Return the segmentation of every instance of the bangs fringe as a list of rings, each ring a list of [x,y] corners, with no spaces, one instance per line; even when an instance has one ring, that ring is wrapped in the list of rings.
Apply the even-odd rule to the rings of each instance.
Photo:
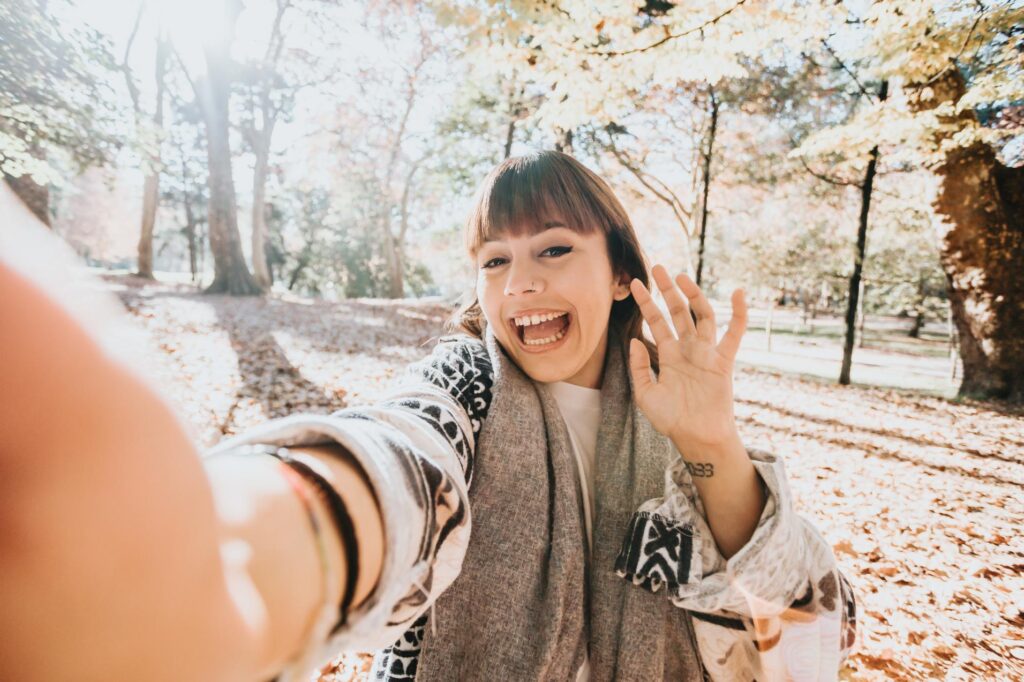
[[[539,153],[528,156],[507,159],[484,180],[464,232],[467,252],[474,257],[485,242],[508,236],[536,235],[557,223],[577,232],[588,234],[600,229],[606,235],[614,231],[616,218],[629,223],[620,206],[602,206],[601,197],[610,192],[602,179],[583,167],[573,168],[569,159],[547,153]]]

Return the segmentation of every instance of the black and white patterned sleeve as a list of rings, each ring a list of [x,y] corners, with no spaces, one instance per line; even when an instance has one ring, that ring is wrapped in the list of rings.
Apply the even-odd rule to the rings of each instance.
[[[380,504],[385,532],[385,557],[380,581],[373,595],[350,616],[347,625],[320,645],[322,654],[307,658],[325,661],[340,651],[381,649],[397,641],[458,576],[469,540],[471,522],[468,497],[477,437],[491,401],[492,370],[485,346],[478,339],[462,336],[444,338],[427,358],[410,366],[386,398],[369,406],[345,409],[328,416],[298,415],[269,422],[219,445],[215,452],[255,444],[289,446],[336,442],[345,447],[363,467]]]
[[[782,459],[753,448],[748,452],[767,492],[766,506],[750,541],[727,561],[719,552],[694,483],[680,456],[667,470],[665,496],[646,501],[634,516],[617,562],[616,572],[647,590],[664,590],[675,605],[690,611],[702,661],[713,680],[756,679],[834,679],[855,641],[856,611],[853,589],[839,570],[831,547],[810,521],[795,512]]]

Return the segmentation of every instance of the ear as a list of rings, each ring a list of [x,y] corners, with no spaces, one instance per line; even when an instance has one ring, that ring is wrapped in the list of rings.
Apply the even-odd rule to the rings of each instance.
[[[614,286],[613,293],[613,297],[615,301],[623,301],[631,295],[629,284],[632,279],[632,277],[627,274],[623,274]]]

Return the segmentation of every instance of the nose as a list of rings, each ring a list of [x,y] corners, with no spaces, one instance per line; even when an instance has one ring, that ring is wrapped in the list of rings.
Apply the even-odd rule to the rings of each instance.
[[[508,269],[504,290],[504,295],[521,295],[529,292],[538,293],[543,291],[545,284],[539,273],[529,263],[519,264],[514,260]]]

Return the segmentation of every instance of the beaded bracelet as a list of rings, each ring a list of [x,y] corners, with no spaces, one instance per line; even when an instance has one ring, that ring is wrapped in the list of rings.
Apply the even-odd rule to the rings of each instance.
[[[358,542],[353,523],[342,498],[331,484],[319,473],[305,463],[292,457],[287,448],[277,448],[267,447],[262,451],[279,460],[292,475],[297,475],[304,481],[312,485],[319,493],[329,509],[336,528],[339,534],[346,561],[346,581],[339,608],[338,620],[329,633],[334,634],[345,625],[354,597],[359,574],[359,561]],[[309,515],[314,528],[314,532],[319,538],[320,530],[314,513]],[[293,488],[306,505],[305,494],[293,484]]]

